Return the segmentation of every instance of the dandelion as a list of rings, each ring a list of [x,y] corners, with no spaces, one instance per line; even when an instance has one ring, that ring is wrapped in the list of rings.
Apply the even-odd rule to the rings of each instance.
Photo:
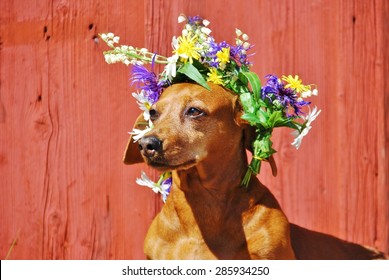
[[[217,61],[223,64],[225,64],[229,62],[230,60],[230,49],[229,47],[227,48],[222,48],[220,52],[219,50],[216,55],[217,57]]]
[[[189,60],[189,61],[192,65],[194,59],[198,60],[202,56],[200,56],[199,52],[201,48],[196,46],[197,40],[197,35],[192,36],[192,32],[189,32],[187,36],[180,36],[178,39],[178,46],[173,52],[182,58],[182,62],[185,63]]]
[[[295,75],[293,78],[292,75],[287,75],[289,76],[282,76],[282,80],[288,83],[288,84],[285,85],[285,88],[290,88],[294,90],[298,93],[306,92],[306,91],[310,90],[310,86],[304,85],[298,75]]]
[[[224,84],[222,78],[222,76],[218,75],[217,69],[215,68],[211,68],[209,73],[208,74],[207,73],[208,77],[207,81],[211,82],[215,84],[222,85]]]

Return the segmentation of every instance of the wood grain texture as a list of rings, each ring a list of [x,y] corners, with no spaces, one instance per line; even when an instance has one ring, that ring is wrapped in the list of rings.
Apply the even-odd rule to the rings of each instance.
[[[367,2],[352,0],[318,1],[301,0],[289,1],[184,1],[122,0],[112,1],[88,0],[84,1],[58,0],[34,1],[27,10],[23,1],[4,0],[0,4],[0,208],[0,258],[4,258],[16,237],[17,242],[10,255],[11,259],[143,259],[143,240],[149,224],[162,205],[158,196],[134,183],[141,170],[151,171],[143,165],[129,167],[122,164],[121,159],[132,124],[139,112],[131,96],[128,69],[122,65],[106,65],[101,52],[106,48],[96,35],[101,32],[111,31],[121,36],[121,42],[137,46],[144,46],[161,54],[170,54],[172,35],[178,36],[181,29],[176,20],[179,14],[200,15],[210,20],[213,33],[217,40],[233,41],[236,26],[247,33],[255,46],[254,69],[261,77],[269,73],[280,74],[297,73],[308,83],[315,82],[321,92],[315,103],[323,110],[298,152],[290,144],[293,140],[289,130],[276,131],[274,138],[279,175],[274,179],[266,165],[259,177],[275,194],[290,220],[302,226],[375,247],[389,253],[389,116],[389,85],[384,81],[389,71],[389,24],[386,19],[389,14],[389,4],[384,0]]]

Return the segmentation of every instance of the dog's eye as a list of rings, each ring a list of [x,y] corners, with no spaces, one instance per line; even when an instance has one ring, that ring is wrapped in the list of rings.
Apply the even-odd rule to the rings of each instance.
[[[149,113],[150,115],[150,119],[151,121],[155,121],[158,117],[159,116],[158,112],[154,109],[150,109]]]
[[[198,109],[194,107],[190,107],[187,111],[186,114],[187,116],[192,117],[198,117],[204,115],[204,112],[199,109]]]

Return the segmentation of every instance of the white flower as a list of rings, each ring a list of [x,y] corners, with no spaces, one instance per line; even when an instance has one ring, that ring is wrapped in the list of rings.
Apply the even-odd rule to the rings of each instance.
[[[133,131],[129,132],[129,135],[130,133],[133,137],[135,143],[136,142],[141,139],[144,135],[150,131],[151,131],[151,128],[150,127],[146,127],[146,129],[142,130],[134,128]]]
[[[208,26],[210,23],[211,22],[205,19],[203,21],[203,25],[206,26]]]
[[[311,90],[307,90],[307,91],[301,93],[301,97],[304,98],[311,97],[312,95],[312,91]]]
[[[105,41],[106,41],[108,37],[107,38],[107,34],[103,33],[102,35],[101,33],[101,38]]]
[[[317,107],[316,107],[311,111],[310,111],[307,117],[302,117],[305,121],[304,125],[303,123],[304,129],[300,132],[302,133],[299,133],[296,131],[293,132],[294,135],[297,136],[292,143],[293,147],[294,145],[296,149],[299,149],[300,146],[303,138],[306,136],[312,127],[311,124],[317,117],[320,114],[321,110],[317,111]]]
[[[243,33],[242,38],[244,41],[248,41],[249,40],[249,36],[246,34],[244,34]]]
[[[146,48],[142,48],[139,50],[141,54],[145,55],[148,51],[148,49]]]
[[[171,184],[171,179],[169,183],[168,180],[161,182],[161,178],[158,183],[153,182],[145,173],[144,171],[141,171],[141,178],[136,178],[136,183],[142,186],[145,186],[151,189],[156,193],[160,193],[162,197],[163,202],[166,202],[166,200],[170,192]]]
[[[241,30],[236,28],[235,33],[236,31],[236,34],[238,37],[242,35],[243,34]]]
[[[115,35],[111,32],[106,34],[109,39],[113,39]]]
[[[119,43],[120,37],[118,36],[116,36],[112,39],[114,43]]]
[[[184,15],[180,15],[178,18],[178,23],[181,23],[186,21],[186,17]]]
[[[167,57],[168,63],[165,67],[166,75],[167,75],[169,80],[170,80],[174,77],[176,77],[176,63],[178,59],[178,55],[176,54],[172,56],[168,58]]]
[[[184,37],[188,36],[189,32],[188,30],[184,29],[182,31],[182,36]]]
[[[201,30],[201,32],[207,35],[209,35],[211,33],[211,29],[207,28],[208,27],[203,27],[199,30]]]
[[[143,115],[144,119],[147,121],[151,120],[150,119],[150,116],[149,111],[151,104],[150,104],[148,99],[146,98],[144,94],[144,90],[143,90],[139,93],[135,93],[137,92],[132,93],[132,96],[136,99],[140,109],[144,112]]]
[[[301,97],[304,98],[311,97],[312,95],[316,96],[318,95],[318,91],[317,89],[313,89],[312,92],[310,89],[306,91],[301,93]]]
[[[144,186],[148,187],[154,191],[156,193],[162,192],[161,191],[161,187],[150,179],[146,174],[145,172],[141,171],[141,178],[138,178],[136,179],[136,183],[142,186]]]
[[[186,30],[191,31],[193,30],[192,26],[190,24],[186,24],[185,27]]]
[[[247,50],[250,48],[250,43],[246,42],[243,43],[243,47],[246,51]]]

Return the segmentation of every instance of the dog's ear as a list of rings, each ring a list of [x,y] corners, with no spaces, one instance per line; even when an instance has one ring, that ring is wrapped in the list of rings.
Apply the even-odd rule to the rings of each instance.
[[[132,136],[133,135],[131,135],[128,141],[126,149],[124,154],[123,161],[124,163],[129,165],[143,162],[143,159],[140,153],[139,147],[138,143],[134,142]],[[147,121],[143,118],[143,112],[136,120],[134,126],[135,129],[141,129],[141,130],[145,129],[147,125]]]

